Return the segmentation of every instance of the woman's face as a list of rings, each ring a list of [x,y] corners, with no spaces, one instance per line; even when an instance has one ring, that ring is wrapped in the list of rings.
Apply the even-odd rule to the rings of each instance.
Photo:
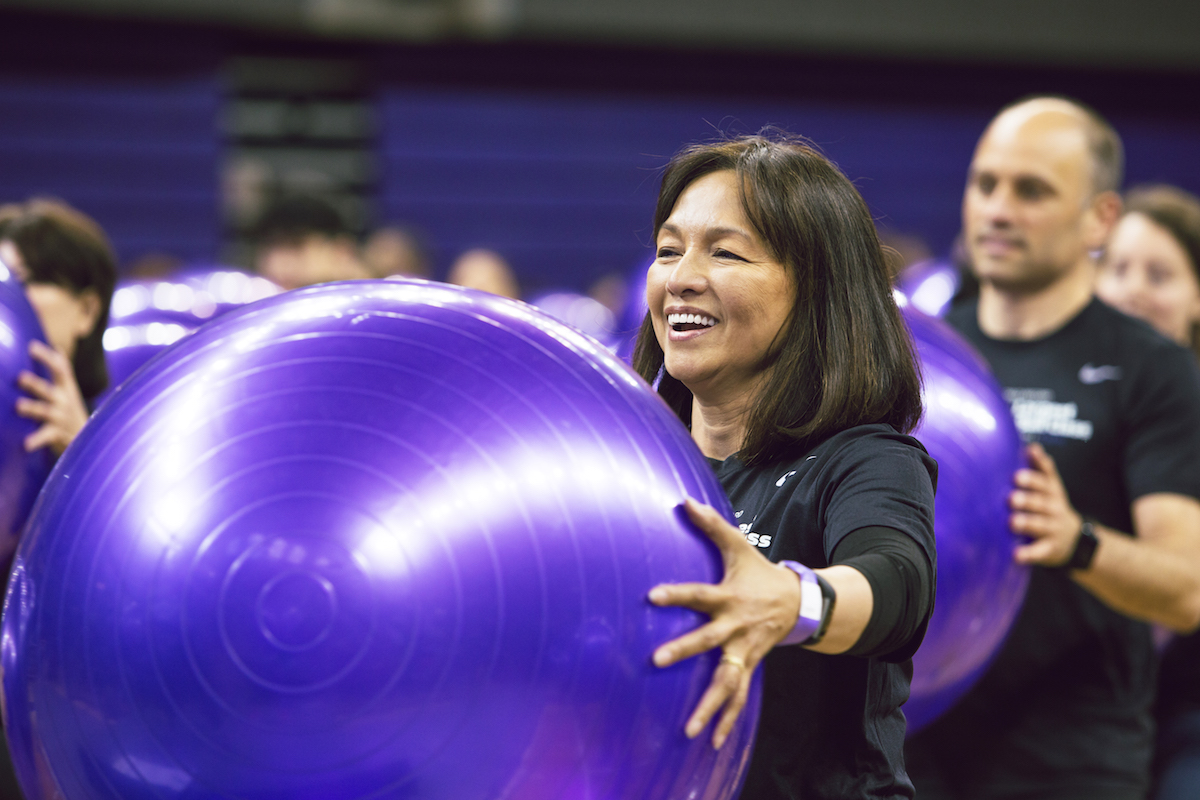
[[[697,397],[717,402],[755,389],[780,331],[792,310],[794,289],[789,272],[771,256],[743,213],[735,172],[727,170],[709,174],[694,181],[683,191],[658,235],[656,258],[649,270],[646,295],[655,333],[664,352],[666,371],[686,385]]]
[[[1149,322],[1162,334],[1182,344],[1190,346],[1193,326],[1200,318],[1200,284],[1186,252],[1172,235],[1145,215],[1134,212],[1123,216],[1113,234],[1102,262],[1097,283],[1097,293],[1101,299],[1126,313]]]
[[[18,250],[12,241],[0,241],[0,258],[24,285],[27,298],[37,315],[49,344],[61,352],[69,359],[73,357],[78,340],[90,334],[98,318],[99,302],[94,292],[84,292],[77,294],[56,283],[28,283],[28,271]]]

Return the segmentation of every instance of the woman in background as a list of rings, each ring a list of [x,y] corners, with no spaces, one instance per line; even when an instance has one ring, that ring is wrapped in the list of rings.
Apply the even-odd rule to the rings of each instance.
[[[1098,297],[1128,314],[1144,319],[1165,336],[1200,354],[1200,199],[1174,187],[1159,185],[1138,188],[1127,193],[1125,212],[1114,231],[1102,261],[1097,284]],[[1193,800],[1200,797],[1200,633],[1172,640],[1163,656],[1157,710],[1159,728],[1155,762],[1155,800]]]
[[[61,202],[37,199],[0,209],[0,259],[21,282],[43,328],[47,342],[31,342],[30,355],[47,368],[48,380],[24,371],[17,383],[29,396],[18,399],[16,413],[40,423],[40,427],[26,438],[25,447],[30,452],[47,446],[56,456],[61,454],[85,425],[92,403],[109,384],[102,342],[117,274],[114,253],[102,229],[89,217]]]
[[[1199,353],[1198,342],[1200,331],[1200,199],[1172,186],[1154,185],[1134,189],[1127,193],[1124,213],[1114,231],[1101,261],[1096,290],[1101,299],[1129,315],[1144,319],[1163,335]]]

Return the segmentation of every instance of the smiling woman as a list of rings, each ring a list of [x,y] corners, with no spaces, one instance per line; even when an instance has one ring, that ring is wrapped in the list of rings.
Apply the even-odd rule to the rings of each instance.
[[[710,615],[710,623],[657,649],[653,660],[664,667],[709,649],[722,648],[721,662],[685,730],[696,737],[719,712],[712,743],[720,748],[745,702],[753,670],[764,663],[763,716],[742,799],[912,797],[901,754],[912,659],[931,613],[936,564],[933,531],[933,485],[937,466],[909,432],[921,415],[920,384],[911,343],[893,298],[871,215],[854,187],[830,162],[802,141],[756,136],[684,149],[666,169],[655,214],[656,259],[647,272],[647,311],[633,363],[687,425],[730,496],[740,527],[734,527],[709,508],[689,502],[688,514],[722,552],[726,571],[721,584],[658,585],[649,596],[655,604],[687,606]]]

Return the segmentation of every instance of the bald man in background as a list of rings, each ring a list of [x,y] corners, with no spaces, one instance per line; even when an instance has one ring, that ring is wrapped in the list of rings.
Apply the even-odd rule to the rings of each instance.
[[[1146,794],[1154,734],[1150,714],[1156,666],[1149,622],[1186,632],[1200,626],[1200,377],[1190,353],[1093,298],[1093,253],[1101,248],[1120,214],[1122,147],[1116,132],[1095,111],[1063,98],[1039,97],[1003,109],[985,131],[972,160],[963,202],[964,235],[980,285],[979,301],[953,310],[947,320],[981,351],[994,369],[1028,445],[1029,468],[1016,473],[1011,501],[1011,530],[1029,540],[1014,542],[1014,559],[1032,567],[1029,591],[1013,631],[985,676],[953,709],[910,740],[906,749],[910,773],[920,800],[1011,798],[1034,800],[1138,800]]]

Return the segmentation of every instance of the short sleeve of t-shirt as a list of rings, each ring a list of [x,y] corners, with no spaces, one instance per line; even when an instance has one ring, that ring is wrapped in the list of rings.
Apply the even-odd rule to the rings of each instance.
[[[1124,403],[1127,410],[1128,442],[1124,455],[1124,471],[1130,501],[1147,494],[1162,492],[1176,493],[1200,499],[1200,403],[1200,372],[1193,356],[1188,350],[1164,343],[1139,361],[1137,370],[1125,387]]]
[[[931,564],[936,564],[933,510],[937,466],[916,440],[899,434],[877,432],[849,440],[837,447],[823,466],[824,490],[822,509],[825,555],[831,557],[840,540],[853,531],[870,526],[889,527],[911,536],[927,555]]]

